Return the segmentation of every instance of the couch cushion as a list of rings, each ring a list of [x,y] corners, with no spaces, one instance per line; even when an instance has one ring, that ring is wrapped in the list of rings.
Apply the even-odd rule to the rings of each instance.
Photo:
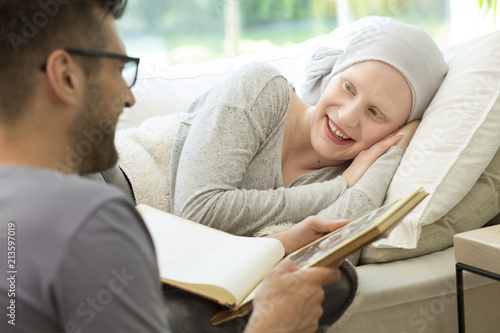
[[[380,264],[367,265],[356,267],[359,279],[359,293],[352,305],[350,311],[326,332],[330,333],[343,333],[364,332],[377,333],[398,332],[457,333],[457,311],[455,277],[455,264],[453,247],[420,257]],[[500,317],[497,312],[500,305],[500,285],[497,281],[475,274],[464,272],[464,281],[466,292],[465,302],[467,319],[467,326],[471,332],[497,332],[500,324]]]

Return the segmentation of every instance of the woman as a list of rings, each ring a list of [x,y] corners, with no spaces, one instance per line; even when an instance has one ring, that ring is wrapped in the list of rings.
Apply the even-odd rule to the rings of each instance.
[[[244,67],[223,83],[201,96],[181,118],[172,153],[170,176],[173,213],[236,234],[251,235],[264,228],[280,224],[293,224],[310,215],[317,215],[325,217],[354,219],[380,206],[393,175],[418,123],[412,121],[420,118],[444,78],[447,68],[440,51],[430,37],[420,29],[391,19],[374,26],[370,26],[355,35],[344,49],[321,48],[311,62],[305,86],[305,101],[296,94],[292,85],[273,67],[263,64],[254,64]]]

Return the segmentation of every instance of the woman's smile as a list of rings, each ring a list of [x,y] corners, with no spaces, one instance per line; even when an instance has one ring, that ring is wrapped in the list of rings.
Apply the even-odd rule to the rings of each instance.
[[[334,143],[340,145],[345,145],[356,142],[355,140],[351,138],[334,122],[327,116],[325,116],[325,132],[328,138]]]

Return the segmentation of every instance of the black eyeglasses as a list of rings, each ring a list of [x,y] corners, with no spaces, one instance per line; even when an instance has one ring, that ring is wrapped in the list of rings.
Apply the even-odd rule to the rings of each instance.
[[[125,64],[122,70],[122,76],[126,83],[129,89],[135,84],[137,77],[140,58],[135,58],[113,53],[92,50],[74,49],[67,49],[63,49],[67,52],[71,54],[77,54],[87,56],[100,57],[104,57],[122,60]],[[45,71],[46,69],[46,62],[41,65],[40,70]]]

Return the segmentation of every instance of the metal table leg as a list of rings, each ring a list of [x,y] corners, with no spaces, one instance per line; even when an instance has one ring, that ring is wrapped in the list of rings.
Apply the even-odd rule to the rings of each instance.
[[[457,262],[456,265],[456,276],[457,298],[457,303],[459,326],[459,333],[465,333],[465,319],[464,296],[463,269],[464,270],[486,277],[496,280],[500,281],[500,274],[496,274],[491,272],[480,269],[467,265]]]
[[[464,305],[464,301],[463,270],[460,264],[458,262],[456,265],[456,287],[457,301],[458,319],[459,333],[465,333],[465,322]]]

